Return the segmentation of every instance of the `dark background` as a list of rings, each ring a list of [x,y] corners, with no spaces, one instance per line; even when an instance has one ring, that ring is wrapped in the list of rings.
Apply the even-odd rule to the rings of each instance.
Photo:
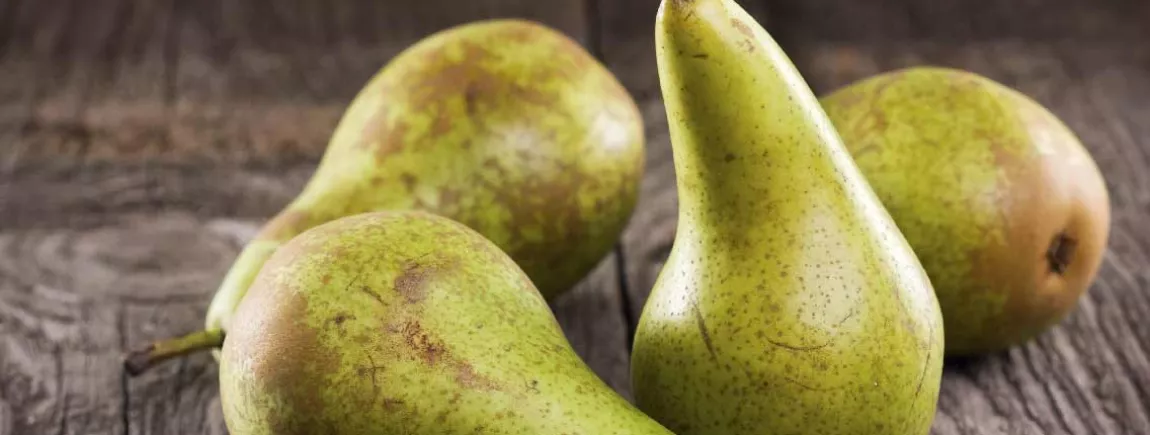
[[[605,381],[628,397],[628,336],[673,240],[676,204],[667,128],[655,74],[652,25],[657,2],[650,0],[281,0],[0,0],[0,434],[133,434],[224,433],[213,361],[206,354],[168,363],[137,379],[123,377],[119,357],[125,347],[199,328],[210,296],[241,246],[263,222],[293,198],[311,174],[343,109],[367,79],[407,44],[447,26],[488,17],[527,17],[547,23],[582,42],[618,75],[639,102],[648,125],[648,161],[640,205],[617,249],[575,290],[555,303],[556,314],[576,349]],[[867,75],[908,65],[933,64],[969,69],[1010,85],[1048,106],[1078,133],[1105,173],[1113,207],[1113,232],[1098,280],[1070,319],[1032,343],[984,358],[948,361],[933,434],[1150,434],[1150,141],[1150,2],[1137,0],[741,0],[785,48],[816,91],[822,93]]]

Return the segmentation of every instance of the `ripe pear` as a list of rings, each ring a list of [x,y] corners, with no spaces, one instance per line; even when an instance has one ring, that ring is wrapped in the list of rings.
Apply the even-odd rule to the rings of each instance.
[[[679,435],[773,434],[870,435],[927,433],[933,420],[940,385],[943,354],[943,327],[937,302],[921,266],[844,148],[809,87],[774,40],[742,9],[731,0],[666,0],[660,6],[656,27],[658,70],[668,117],[680,202],[677,238],[642,313],[633,350],[633,381],[638,407]]]
[[[1091,157],[1072,132],[1050,112],[1023,94],[970,72],[942,68],[920,67],[887,73],[852,84],[825,97],[821,102],[856,162],[918,256],[931,279],[945,319],[947,354],[957,355],[996,351],[1031,338],[1065,317],[1091,283],[1100,264],[1109,230],[1109,202],[1105,183]]]
[[[220,365],[221,402],[227,427],[235,435],[264,434],[560,434],[671,434],[628,403],[595,376],[569,346],[547,303],[526,276],[500,248],[462,224],[424,212],[373,212],[344,218],[308,230],[281,247],[265,265],[237,310],[223,347]]]
[[[495,20],[465,25],[434,34],[398,55],[356,96],[339,124],[316,172],[299,197],[265,226],[228,275],[209,311],[208,328],[226,326],[227,318],[263,262],[276,247],[302,231],[335,218],[374,210],[417,209],[439,214],[468,225],[504,249],[536,281],[548,299],[577,283],[610,249],[634,207],[643,164],[643,123],[636,105],[616,78],[575,42],[548,27],[520,20]]]
[[[201,347],[217,346],[234,310],[265,261],[283,243],[307,229],[339,217],[379,210],[417,209],[439,214],[468,225],[504,249],[526,272],[549,300],[570,288],[596,265],[613,245],[634,208],[644,160],[644,125],[635,103],[615,77],[574,41],[547,27],[523,20],[491,20],[459,26],[430,36],[397,55],[355,98],[337,127],[316,172],[299,197],[266,224],[250,244],[244,248],[218,290],[208,310],[205,333],[189,336],[190,340],[157,343],[129,358],[129,371],[138,371],[160,360]]]

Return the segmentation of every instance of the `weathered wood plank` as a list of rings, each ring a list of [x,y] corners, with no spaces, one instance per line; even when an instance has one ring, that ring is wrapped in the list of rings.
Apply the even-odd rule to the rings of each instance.
[[[121,337],[117,322],[122,308],[107,294],[112,277],[96,274],[81,279],[72,273],[75,269],[90,266],[74,262],[72,252],[84,249],[84,243],[67,234],[42,232],[31,232],[22,234],[0,233],[0,321],[0,407],[8,416],[0,431],[13,434],[38,433],[122,433],[124,426],[121,411],[123,405],[119,352]]]
[[[98,226],[117,220],[119,214],[164,211],[181,211],[204,217],[227,216],[258,219],[266,219],[281,209],[297,195],[314,171],[315,162],[225,166],[154,162],[127,164],[89,163],[78,169],[70,164],[15,167],[7,181],[0,176],[0,228],[15,229],[72,227],[79,228]]]
[[[1150,16],[1150,7],[1140,0],[1112,0],[1101,3],[1090,0],[1049,0],[1038,2],[1008,2],[992,0],[938,0],[926,2],[899,0],[874,0],[862,2],[835,0],[768,0],[771,13],[781,25],[776,36],[786,44],[812,39],[843,42],[897,42],[926,38],[958,44],[969,42],[1017,38],[1035,40],[1099,40],[1122,41],[1137,40],[1147,34],[1141,20],[1132,18]]]
[[[74,86],[43,85],[44,98],[32,116],[0,116],[0,127],[23,130],[22,159],[37,161],[145,160],[202,158],[225,164],[240,161],[277,161],[282,158],[318,158],[347,101],[393,55],[417,39],[453,25],[486,18],[519,17],[544,22],[579,40],[587,40],[583,0],[565,0],[543,3],[526,0],[492,0],[459,3],[449,0],[407,0],[395,2],[350,1],[333,3],[310,0],[288,2],[261,0],[235,2],[219,0],[188,3],[169,0],[119,0],[111,4],[66,0],[15,3],[17,19],[0,30],[4,64],[36,61],[31,78],[41,82],[72,77]]]

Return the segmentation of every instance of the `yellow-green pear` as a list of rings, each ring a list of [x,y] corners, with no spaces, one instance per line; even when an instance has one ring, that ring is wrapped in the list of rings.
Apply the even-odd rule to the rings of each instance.
[[[667,111],[680,201],[677,234],[669,257],[644,308],[633,347],[633,381],[638,407],[678,435],[770,434],[775,435],[925,435],[931,426],[939,392],[943,355],[943,324],[928,278],[895,225],[847,153],[814,95],[778,45],[744,10],[731,0],[664,0],[657,16],[656,39],[659,76]]]
[[[491,20],[459,26],[427,37],[398,55],[364,87],[343,116],[314,175],[299,197],[273,218],[243,250],[210,303],[205,332],[191,335],[190,340],[162,342],[129,357],[129,371],[138,371],[155,362],[198,347],[215,347],[256,273],[280,245],[306,229],[343,216],[379,210],[418,209],[449,217],[478,231],[508,253],[537,284],[548,300],[572,287],[610,251],[634,208],[644,160],[644,125],[635,103],[616,78],[577,43],[548,27],[521,20]]]
[[[331,434],[335,435],[564,434],[672,435],[605,385],[572,350],[546,302],[527,277],[505,253],[473,230],[448,219],[421,212],[380,212],[347,217],[310,229],[281,247],[266,264],[238,308],[224,345],[220,363],[221,404],[229,431],[235,435]]]
[[[935,67],[918,67],[891,72],[862,80],[826,96],[821,102],[856,162],[898,225],[930,276],[946,322],[947,354],[969,354],[996,351],[1031,338],[1066,317],[1089,286],[1101,262],[1110,226],[1110,208],[1105,184],[1093,160],[1072,132],[1049,111],[1020,93],[973,73]]]

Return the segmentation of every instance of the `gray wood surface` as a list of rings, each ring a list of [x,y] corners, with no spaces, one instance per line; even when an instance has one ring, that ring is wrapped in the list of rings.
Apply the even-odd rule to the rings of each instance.
[[[652,22],[657,0],[314,1],[0,0],[0,434],[133,434],[224,433],[212,357],[203,354],[166,364],[139,378],[128,379],[120,372],[119,355],[129,345],[197,329],[215,286],[244,242],[299,191],[310,175],[337,120],[360,86],[397,51],[431,31],[481,17],[515,16],[539,19],[584,42],[612,68],[639,102],[647,123],[648,161],[639,207],[618,247],[580,286],[553,306],[573,346],[608,383],[629,398],[628,338],[674,238],[677,202],[667,129],[655,71]],[[1007,83],[1045,103],[1078,132],[1102,168],[1112,195],[1115,228],[1099,279],[1071,318],[1033,343],[987,358],[948,361],[934,434],[1150,434],[1150,306],[1150,52],[1136,42],[1149,40],[1150,3],[1132,0],[1027,2],[947,1],[746,0],[742,2],[779,39],[817,92],[825,92],[863,76],[902,66],[930,63],[966,68]]]

